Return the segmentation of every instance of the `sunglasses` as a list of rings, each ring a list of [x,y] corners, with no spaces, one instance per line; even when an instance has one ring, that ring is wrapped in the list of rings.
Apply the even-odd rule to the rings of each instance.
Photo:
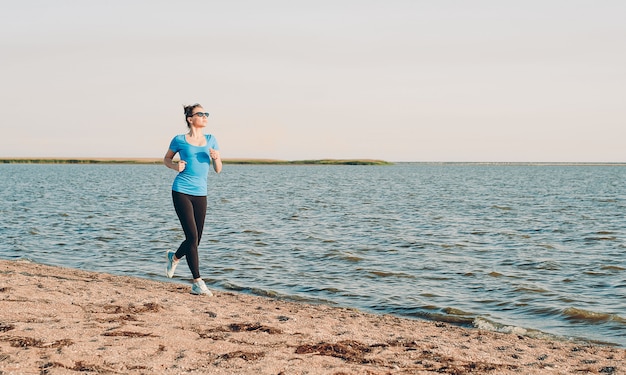
[[[196,112],[198,113],[193,113],[190,117],[196,116],[196,115],[200,117],[207,117],[207,118],[209,117],[209,113],[207,112]]]

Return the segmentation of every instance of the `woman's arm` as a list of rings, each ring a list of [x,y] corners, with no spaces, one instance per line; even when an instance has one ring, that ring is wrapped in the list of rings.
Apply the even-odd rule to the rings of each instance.
[[[216,173],[220,173],[222,169],[222,162],[219,151],[211,148],[210,151],[210,155],[213,161],[213,167]]]
[[[178,172],[182,172],[185,168],[185,164],[187,164],[182,160],[181,160],[177,163],[173,162],[173,158],[176,154],[174,152],[168,149],[164,157],[163,162],[165,166]]]

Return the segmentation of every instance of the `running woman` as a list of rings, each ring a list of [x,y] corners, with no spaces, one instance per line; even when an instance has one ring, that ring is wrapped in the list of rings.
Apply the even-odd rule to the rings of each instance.
[[[174,136],[164,157],[164,165],[178,172],[172,187],[172,194],[173,204],[185,235],[185,239],[176,251],[166,251],[167,260],[166,273],[168,279],[172,277],[180,259],[185,257],[193,278],[191,294],[212,296],[211,292],[207,287],[200,275],[198,249],[202,234],[206,215],[208,190],[207,185],[208,176],[211,166],[216,173],[220,173],[222,169],[222,163],[217,142],[214,136],[210,134],[204,134],[204,130],[207,126],[209,113],[204,111],[203,107],[199,104],[184,106],[184,111],[188,133]],[[173,159],[177,153],[181,160],[175,163]]]

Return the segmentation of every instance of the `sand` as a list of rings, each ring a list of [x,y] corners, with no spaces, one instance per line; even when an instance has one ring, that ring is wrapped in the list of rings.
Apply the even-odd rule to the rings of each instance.
[[[213,297],[191,295],[189,285],[40,265],[24,261],[2,261],[0,265],[0,374],[75,374],[79,372],[105,374],[436,374],[626,374],[626,350],[622,348],[543,339],[457,327],[445,323],[420,321],[385,315],[374,315],[352,309],[297,303],[215,290]]]

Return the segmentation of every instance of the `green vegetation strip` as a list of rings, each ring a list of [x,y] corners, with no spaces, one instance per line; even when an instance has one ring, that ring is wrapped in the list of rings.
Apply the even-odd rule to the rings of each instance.
[[[360,159],[332,159],[310,160],[302,160],[290,161],[263,159],[224,159],[222,163],[227,164],[256,165],[391,165],[392,163],[380,160]],[[0,163],[9,164],[158,164],[162,163],[162,159],[68,159],[60,159],[47,158],[33,159],[6,158],[0,159]]]
[[[358,159],[351,159],[347,160],[341,159],[332,159],[310,160],[297,160],[293,161],[273,160],[240,159],[234,159],[230,160],[226,159],[222,162],[226,164],[245,164],[268,165],[391,165],[392,163],[380,160]]]
[[[0,159],[0,163],[9,164],[156,164],[163,162],[160,160],[144,160],[122,159],[118,160],[114,159]]]

